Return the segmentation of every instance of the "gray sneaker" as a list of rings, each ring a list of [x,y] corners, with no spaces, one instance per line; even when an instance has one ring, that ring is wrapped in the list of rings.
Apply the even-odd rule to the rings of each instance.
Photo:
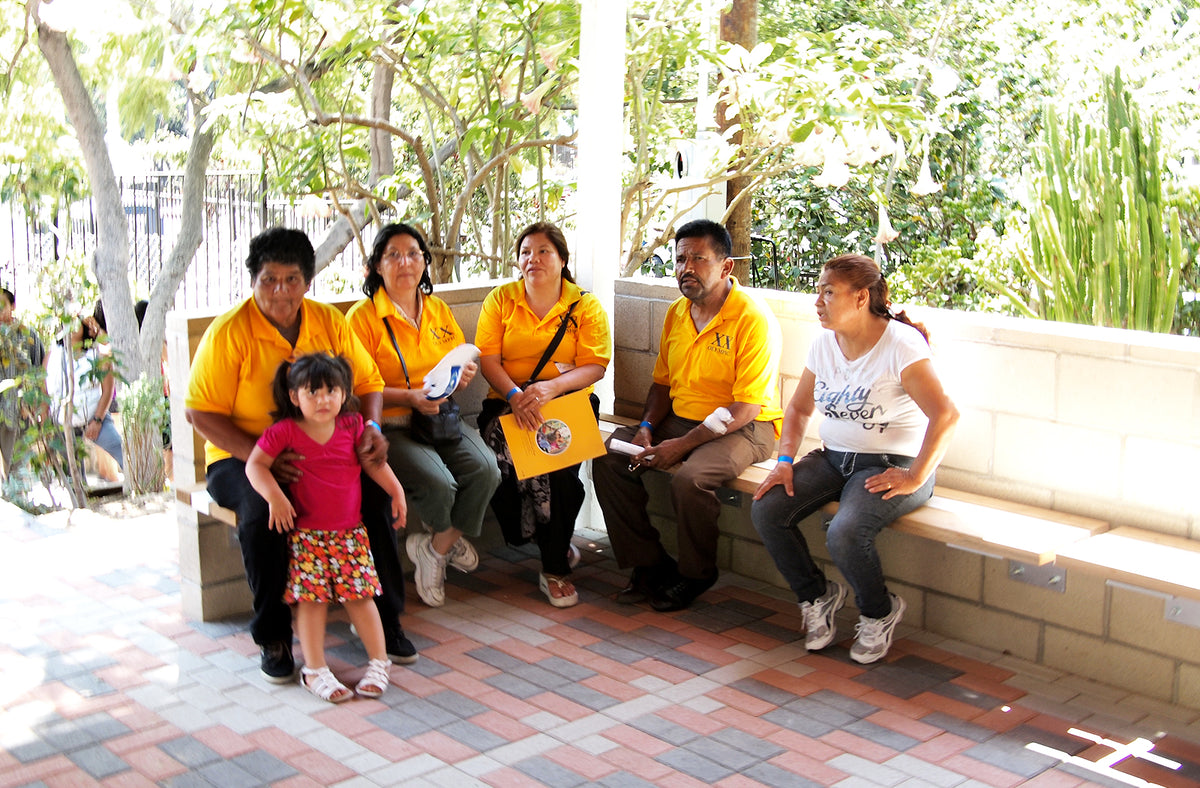
[[[857,638],[850,650],[850,659],[862,664],[869,664],[877,661],[886,655],[891,645],[895,628],[901,619],[906,608],[906,604],[902,598],[894,594],[889,594],[892,604],[892,611],[883,618],[874,619],[861,616],[859,622],[856,626]]]
[[[460,537],[451,548],[446,557],[450,566],[462,572],[467,573],[475,571],[479,564],[479,557],[477,551],[464,537]]]
[[[406,551],[415,566],[414,579],[418,595],[429,607],[441,607],[445,601],[444,585],[447,562],[447,556],[438,555],[432,548],[432,535],[422,533],[411,536],[406,542]]]
[[[834,640],[836,633],[836,613],[843,607],[847,592],[846,587],[829,579],[825,594],[813,602],[801,602],[800,607],[805,623],[806,631],[805,648],[811,651],[823,649]]]

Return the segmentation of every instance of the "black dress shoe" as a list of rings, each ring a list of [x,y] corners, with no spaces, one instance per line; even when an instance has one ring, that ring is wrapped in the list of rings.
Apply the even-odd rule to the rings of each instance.
[[[710,578],[699,579],[680,577],[677,582],[662,588],[651,596],[650,603],[653,609],[660,612],[668,612],[686,609],[705,591],[711,587],[717,579],[715,575]]]
[[[260,670],[264,678],[271,683],[280,684],[290,683],[294,678],[296,669],[290,643],[278,642],[261,645],[261,653]]]
[[[654,566],[634,567],[628,585],[617,594],[616,600],[623,604],[637,604],[647,601],[664,586],[677,581],[677,565],[674,559],[668,557]]]
[[[635,567],[631,574],[628,585],[617,594],[616,601],[622,604],[637,604],[645,601],[653,593],[654,589],[650,581],[651,567]]]

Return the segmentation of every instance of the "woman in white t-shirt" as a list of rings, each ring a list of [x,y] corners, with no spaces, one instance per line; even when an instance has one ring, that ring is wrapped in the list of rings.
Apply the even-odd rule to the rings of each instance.
[[[796,524],[828,502],[839,501],[839,509],[827,529],[826,544],[834,563],[855,594],[860,619],[850,657],[860,663],[873,663],[886,655],[905,606],[904,599],[888,592],[875,544],[876,535],[892,521],[924,504],[932,495],[935,470],[947,448],[959,415],[933,369],[925,327],[891,311],[886,283],[876,262],[863,255],[842,255],[827,262],[817,285],[816,310],[824,331],[814,341],[797,388],[785,412],[777,464],[753,496],[752,520],[774,562],[797,596],[806,625],[806,649],[821,650],[835,639],[835,615],[845,601],[847,587],[826,577],[814,561]],[[794,460],[813,413],[819,408],[824,418],[819,428],[823,447]]]

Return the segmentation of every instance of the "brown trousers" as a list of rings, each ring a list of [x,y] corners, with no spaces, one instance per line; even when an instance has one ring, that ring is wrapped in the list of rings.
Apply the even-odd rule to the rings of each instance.
[[[743,428],[696,447],[675,470],[671,478],[671,499],[676,518],[679,549],[678,564],[681,575],[695,579],[716,577],[719,503],[715,490],[737,476],[751,464],[768,458],[776,445],[772,423],[755,421]],[[648,468],[629,469],[629,457],[611,452],[594,460],[593,481],[596,495],[604,516],[614,553],[620,568],[654,566],[666,557],[658,529],[652,525],[647,510],[648,496],[642,477]],[[654,430],[653,443],[682,436],[701,423],[671,415]],[[613,433],[612,438],[631,441],[637,428],[624,426]]]

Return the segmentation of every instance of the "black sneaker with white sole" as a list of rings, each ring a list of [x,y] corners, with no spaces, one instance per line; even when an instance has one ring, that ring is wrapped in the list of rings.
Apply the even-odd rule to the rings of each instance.
[[[418,659],[417,651],[414,645],[405,635],[401,627],[397,626],[393,629],[385,626],[385,642],[387,657],[392,663],[400,665],[407,665],[415,663]]]
[[[285,684],[294,681],[296,667],[290,643],[278,642],[261,645],[260,672],[267,681],[277,684]]]

